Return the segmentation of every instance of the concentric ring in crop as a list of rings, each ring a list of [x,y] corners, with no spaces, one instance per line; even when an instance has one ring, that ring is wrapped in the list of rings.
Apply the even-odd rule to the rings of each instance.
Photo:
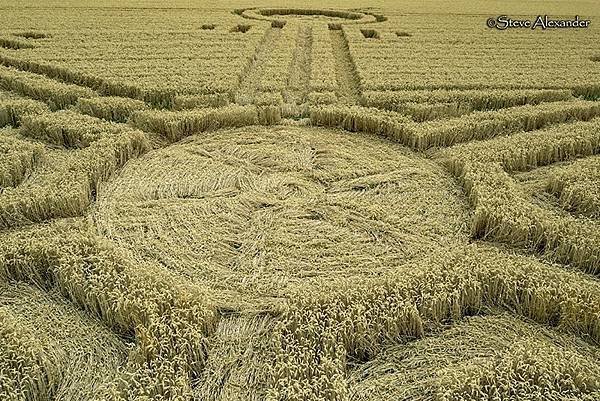
[[[250,8],[236,11],[243,17],[250,19],[271,21],[275,21],[293,19],[304,19],[308,18],[313,19],[318,18],[330,22],[336,22],[346,24],[360,24],[377,22],[377,18],[373,15],[354,10],[323,8],[282,8],[261,7],[257,8]]]
[[[169,147],[154,151],[128,164],[120,174],[100,191],[95,216],[97,226],[104,235],[130,250],[133,256],[143,263],[155,263],[179,276],[222,290],[223,299],[249,301],[285,297],[288,290],[301,286],[318,288],[323,281],[338,277],[375,277],[401,268],[404,264],[440,247],[467,240],[468,234],[464,228],[467,207],[452,179],[442,168],[402,147],[377,137],[321,128],[281,127],[247,127],[191,137]]]

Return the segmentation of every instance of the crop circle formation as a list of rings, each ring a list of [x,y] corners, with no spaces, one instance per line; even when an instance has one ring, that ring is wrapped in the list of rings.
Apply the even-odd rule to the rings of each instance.
[[[600,55],[591,47],[600,37],[595,27],[489,30],[485,22],[540,12],[525,4],[476,6],[459,8],[437,2],[391,1],[372,4],[274,2],[237,10],[240,1],[155,7],[153,1],[83,2],[59,7],[23,0],[0,14],[0,400],[288,401],[475,400],[600,400]],[[548,15],[600,15],[600,2],[565,0],[546,5]]]
[[[317,19],[329,22],[335,22],[347,24],[366,23],[371,23],[377,21],[376,17],[372,15],[358,11],[354,11],[341,9],[319,8],[252,8],[240,10],[240,15],[245,18],[251,19],[273,21],[293,19]]]

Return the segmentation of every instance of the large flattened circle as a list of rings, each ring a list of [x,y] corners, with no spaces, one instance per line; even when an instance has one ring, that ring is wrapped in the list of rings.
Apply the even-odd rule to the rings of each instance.
[[[228,299],[262,300],[285,297],[289,290],[303,286],[318,288],[320,281],[343,277],[376,277],[398,269],[415,258],[468,239],[466,227],[468,208],[457,185],[441,167],[401,146],[374,136],[321,128],[281,127],[246,127],[191,137],[171,146],[154,151],[127,164],[120,175],[100,189],[94,215],[100,233],[127,249],[139,263],[155,263],[187,280],[208,285]]]

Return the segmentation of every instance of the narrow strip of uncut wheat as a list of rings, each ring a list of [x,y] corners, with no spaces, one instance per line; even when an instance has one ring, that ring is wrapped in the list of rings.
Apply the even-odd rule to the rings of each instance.
[[[600,355],[594,347],[575,337],[558,333],[545,327],[518,319],[505,314],[469,318],[462,322],[432,336],[406,344],[395,345],[387,348],[374,359],[352,369],[349,382],[353,401],[389,401],[401,399],[469,400],[492,399],[530,399],[531,393],[548,400],[566,397],[573,399],[593,399],[600,396],[600,375],[596,367],[600,362]]]
[[[382,135],[418,150],[422,150],[434,147],[445,147],[464,142],[489,139],[494,137],[539,129],[554,124],[579,120],[584,121],[590,120],[600,114],[600,105],[590,101],[571,101],[567,102],[557,102],[508,108],[496,111],[484,111],[467,114],[462,117],[417,123],[400,113],[356,106],[351,107],[337,106],[328,106],[314,107],[310,112],[311,121],[314,125],[340,127],[352,131],[364,131]],[[433,111],[427,107],[425,114]],[[449,107],[453,109],[454,105],[445,105]],[[423,112],[416,110],[417,114]]]
[[[546,185],[547,190],[557,195],[561,204],[563,207],[594,218],[600,218],[600,156],[596,156],[585,159],[578,160],[556,174],[551,175]]]
[[[20,129],[21,134],[27,137],[39,140],[54,145],[70,148],[84,148],[89,147],[92,143],[102,139],[116,138],[124,132],[133,130],[127,126],[108,122],[94,117],[80,114],[70,110],[65,110],[54,113],[45,113],[37,115],[29,115],[23,118],[22,125]]]
[[[32,172],[35,166],[39,163],[43,156],[44,151],[43,146],[25,141],[18,137],[18,131],[14,130],[0,129],[0,189],[17,186]]]
[[[134,112],[148,109],[149,107],[142,101],[128,98],[116,97],[99,97],[95,98],[83,98],[78,100],[76,107],[82,113],[95,117],[110,121],[125,123]]]
[[[573,96],[570,90],[531,90],[426,90],[404,91],[385,91],[381,92],[367,91],[363,93],[364,105],[370,107],[375,107],[389,110],[400,111],[406,103],[430,104],[453,103],[472,110],[488,110],[499,109],[521,105],[570,100]]]
[[[434,252],[424,259],[382,277],[358,282],[352,279],[332,279],[317,292],[300,288],[277,326],[280,336],[276,344],[277,362],[273,369],[271,399],[294,398],[320,399],[330,397],[349,397],[349,390],[346,381],[347,364],[352,361],[372,359],[385,352],[387,344],[419,338],[428,334],[441,323],[478,312],[485,306],[500,306],[544,324],[558,325],[561,329],[576,333],[597,342],[600,337],[600,325],[597,317],[599,301],[598,282],[578,273],[565,271],[563,267],[540,262],[534,258],[512,255],[487,246],[471,246],[467,248]],[[485,380],[476,387],[485,392]],[[577,366],[578,362],[562,371],[567,372]],[[578,391],[588,391],[587,387],[580,386]],[[550,369],[563,370],[559,364]],[[411,384],[400,380],[397,384]],[[457,384],[463,379],[457,378]]]
[[[54,289],[47,293],[35,287],[23,283],[5,284],[0,282],[0,314],[4,313],[9,315],[14,325],[10,330],[6,325],[4,334],[18,337],[7,342],[3,342],[4,351],[10,354],[0,358],[4,363],[12,364],[12,368],[2,370],[4,374],[8,374],[5,384],[16,383],[13,389],[0,390],[0,396],[10,396],[21,391],[25,394],[25,399],[56,399],[76,401],[82,399],[93,399],[101,395],[110,381],[119,373],[119,368],[126,364],[127,348],[120,338],[91,316],[80,310],[63,298]],[[14,341],[25,342],[31,337],[35,338],[37,344],[17,345]],[[31,365],[30,357],[37,354],[37,364]]]
[[[77,220],[59,220],[45,226],[14,230],[0,240],[0,280],[18,280],[32,283],[41,288],[55,288],[65,297],[119,333],[135,336],[136,342],[130,353],[126,366],[119,373],[104,375],[112,382],[106,388],[104,399],[119,400],[132,398],[191,397],[191,379],[200,375],[206,358],[207,337],[214,331],[217,317],[209,293],[200,286],[189,286],[151,266],[133,263],[114,247],[97,237],[85,222]],[[88,373],[89,365],[84,365],[73,379]],[[35,379],[35,383],[46,383],[43,376]],[[66,360],[76,361],[78,356]],[[39,358],[29,364],[36,365]],[[78,386],[75,382],[66,386]],[[98,345],[90,341],[92,347]]]
[[[597,220],[558,215],[532,203],[528,194],[510,177],[506,171],[525,170],[578,157],[593,155],[600,152],[600,135],[598,118],[588,122],[565,124],[543,130],[517,134],[510,137],[457,146],[440,152],[450,169],[460,178],[476,209],[472,233],[478,237],[492,238],[542,253],[555,260],[575,265],[592,274],[597,274],[600,270],[600,227]]]
[[[83,87],[71,84],[67,84],[50,79],[42,75],[21,71],[11,68],[0,66],[0,88],[13,91],[40,101],[46,102],[53,110],[61,109],[76,103],[79,98],[87,98],[97,96],[97,93],[88,88]]]
[[[159,133],[171,141],[176,141],[190,135],[225,127],[232,127],[258,124],[259,120],[259,116],[258,109],[253,106],[230,106],[216,109],[198,109],[174,112],[168,111],[154,111],[138,112],[133,115],[133,124],[137,127],[145,131],[155,132]]]
[[[43,103],[34,100],[24,99],[6,100],[0,99],[0,127],[8,125],[15,127],[19,126],[24,117],[29,114],[41,114],[48,111],[48,107]]]
[[[72,145],[77,149],[46,149],[44,162],[35,169],[29,178],[15,188],[8,188],[3,191],[0,200],[0,228],[14,227],[35,222],[41,222],[51,218],[80,216],[93,200],[99,184],[107,179],[130,158],[136,157],[150,149],[145,133],[125,126],[107,122],[65,111],[48,116],[28,117],[27,124],[20,130],[28,135],[62,145]],[[85,145],[84,149],[77,148]]]

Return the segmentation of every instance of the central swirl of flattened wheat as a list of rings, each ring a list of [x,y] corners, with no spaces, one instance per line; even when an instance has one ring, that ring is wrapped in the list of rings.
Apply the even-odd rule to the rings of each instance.
[[[372,136],[351,134],[336,130],[300,127],[247,127],[191,137],[167,148],[154,151],[128,164],[119,175],[99,191],[95,219],[101,233],[126,248],[140,263],[157,263],[181,276],[208,284],[224,294],[243,295],[253,299],[285,296],[285,289],[295,285],[304,285],[337,276],[373,277],[398,268],[407,262],[442,246],[449,246],[466,240],[467,207],[453,181],[440,167],[400,146]]]

